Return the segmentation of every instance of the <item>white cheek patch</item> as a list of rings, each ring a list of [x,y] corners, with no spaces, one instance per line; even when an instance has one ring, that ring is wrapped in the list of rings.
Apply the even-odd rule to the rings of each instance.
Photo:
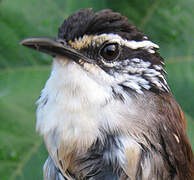
[[[131,74],[126,74],[122,76],[123,75],[116,74],[115,77],[119,84],[120,84],[129,88],[133,90],[139,94],[143,94],[143,88],[148,90],[148,89],[152,88],[151,87],[148,80],[145,79],[140,76],[141,75],[136,74],[130,75]]]
[[[124,63],[123,73],[119,73],[115,72],[113,75],[117,84],[121,84],[135,91],[140,94],[143,94],[143,89],[149,90],[154,84],[158,89],[169,92],[169,88],[166,80],[164,75],[162,73],[163,69],[162,66],[158,65],[151,66],[151,63],[138,58],[134,58],[132,59],[128,59],[124,60],[125,65]],[[118,63],[117,67],[118,66],[123,66],[123,64],[120,64]],[[123,62],[122,62],[119,63],[123,63]]]
[[[150,69],[146,69],[145,73],[144,74],[145,77],[152,83],[156,85],[157,88],[158,86],[158,89],[167,91],[168,93],[169,91],[169,87],[164,75],[161,72],[162,68],[159,66],[155,66],[154,68]]]

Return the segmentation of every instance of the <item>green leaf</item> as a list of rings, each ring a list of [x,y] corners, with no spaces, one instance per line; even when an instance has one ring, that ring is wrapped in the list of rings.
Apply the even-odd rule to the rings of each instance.
[[[193,112],[194,103],[194,61],[193,57],[182,57],[181,59],[177,58],[169,60],[166,64],[166,68],[168,73],[167,78],[168,76],[168,81],[174,95],[177,100],[181,105],[184,111],[194,119],[194,110]]]
[[[190,118],[192,117],[187,115],[186,114],[187,124],[188,134],[187,132],[191,145],[192,145],[192,149],[194,149],[194,137],[193,139],[194,133],[194,119]]]
[[[37,165],[30,171],[33,172],[35,168],[42,166],[45,159],[46,152],[40,154],[38,150],[43,142],[42,140],[35,131],[35,107],[34,103],[39,96],[40,90],[48,77],[48,67],[40,67],[29,68],[21,68],[9,70],[4,70],[0,72],[0,107],[1,111],[0,116],[0,139],[1,143],[0,148],[0,169],[1,179],[5,180],[16,179],[17,176],[22,177],[30,174],[25,174],[24,170],[26,169],[26,166],[35,154],[40,156],[37,160]],[[37,170],[37,174],[41,175],[42,167],[41,169]],[[24,179],[30,179],[25,177]]]

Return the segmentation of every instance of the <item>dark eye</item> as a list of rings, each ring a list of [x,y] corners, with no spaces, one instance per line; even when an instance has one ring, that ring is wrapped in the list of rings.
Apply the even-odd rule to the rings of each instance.
[[[102,47],[104,48],[101,48],[100,53],[101,57],[103,57],[103,59],[107,62],[111,62],[115,60],[119,55],[120,52],[119,45],[115,43],[111,44],[107,44]]]

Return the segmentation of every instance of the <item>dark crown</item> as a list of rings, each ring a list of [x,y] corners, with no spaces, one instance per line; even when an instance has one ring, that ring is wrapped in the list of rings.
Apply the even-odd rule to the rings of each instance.
[[[141,32],[136,29],[134,25],[131,24],[125,16],[123,16],[119,13],[113,12],[110,10],[102,10],[98,12],[94,13],[91,9],[81,9],[67,18],[63,23],[59,29],[58,33],[58,37],[67,41],[72,40],[72,41],[76,38],[82,37],[85,35],[97,35],[105,33],[111,33],[118,34],[123,38],[129,40],[142,41],[144,36]]]

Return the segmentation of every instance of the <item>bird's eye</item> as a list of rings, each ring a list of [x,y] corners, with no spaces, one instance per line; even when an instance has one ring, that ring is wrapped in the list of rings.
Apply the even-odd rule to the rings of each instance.
[[[102,47],[100,51],[100,56],[107,62],[112,62],[117,59],[117,56],[118,58],[120,52],[119,45],[115,43],[111,43],[113,44],[107,44]]]

